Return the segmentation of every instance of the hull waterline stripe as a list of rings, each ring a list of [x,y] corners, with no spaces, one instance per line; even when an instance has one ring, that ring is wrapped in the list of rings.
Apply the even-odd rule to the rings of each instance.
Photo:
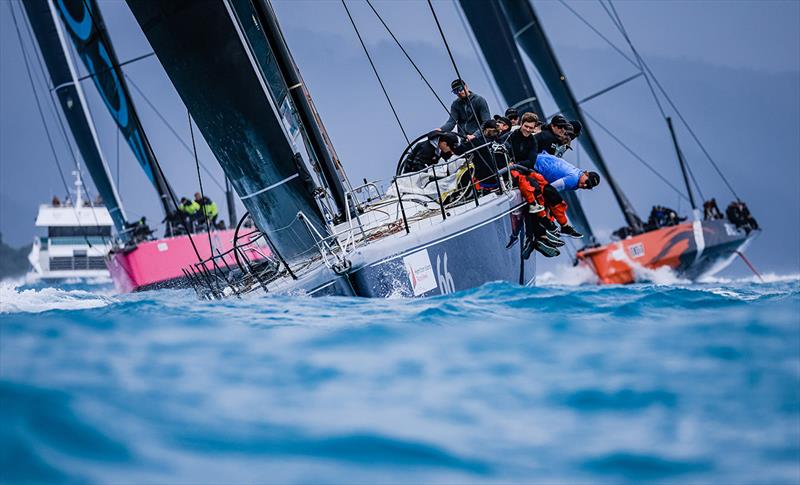
[[[299,174],[295,174],[271,185],[265,188],[259,190],[250,194],[245,195],[240,197],[242,200],[250,198],[263,193],[286,183],[290,181],[295,178],[299,177]]]

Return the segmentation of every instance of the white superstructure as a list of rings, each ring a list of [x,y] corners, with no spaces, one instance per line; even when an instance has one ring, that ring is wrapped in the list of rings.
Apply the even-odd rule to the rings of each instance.
[[[76,176],[74,198],[74,202],[67,200],[62,203],[55,198],[51,204],[40,205],[35,225],[45,233],[34,239],[32,250],[28,257],[32,267],[32,276],[44,279],[91,278],[110,276],[105,263],[105,258],[111,248],[112,228],[113,222],[108,210],[102,203],[92,203],[82,197],[82,182],[78,172],[74,172]]]

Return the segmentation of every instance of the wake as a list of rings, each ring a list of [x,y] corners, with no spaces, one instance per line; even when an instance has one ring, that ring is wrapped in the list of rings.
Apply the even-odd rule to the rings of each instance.
[[[49,287],[38,289],[19,289],[26,282],[23,280],[5,280],[0,282],[0,314],[9,313],[38,313],[53,310],[74,310],[104,307],[116,302],[109,295],[81,290],[67,290]]]

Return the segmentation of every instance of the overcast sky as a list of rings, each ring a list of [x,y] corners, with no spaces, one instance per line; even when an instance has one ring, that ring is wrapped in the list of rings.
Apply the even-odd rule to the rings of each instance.
[[[752,260],[759,268],[783,273],[800,271],[800,191],[800,2],[792,1],[638,1],[614,3],[632,39],[712,156],[722,166],[738,195],[748,202],[766,231],[750,250]],[[389,178],[405,143],[339,1],[307,0],[273,1],[284,33],[351,180]],[[23,64],[8,0],[1,1],[0,14],[0,233],[12,245],[28,244],[34,233],[33,221],[38,205],[63,192]],[[534,3],[578,98],[583,98],[633,74],[637,69],[592,31],[558,0]],[[683,187],[669,135],[644,81],[640,79],[586,104],[584,108],[682,191]],[[367,7],[360,1],[347,2],[408,132],[418,134],[440,125],[447,117]],[[450,100],[449,83],[455,77],[425,1],[375,1],[378,10],[444,99]],[[115,178],[119,164],[120,191],[130,219],[145,214],[151,222],[161,218],[155,194],[123,142],[118,157],[116,128],[90,82],[84,85],[107,161]],[[654,204],[669,205],[686,214],[687,203],[604,132],[600,125],[589,125],[615,175],[643,218]],[[171,183],[180,195],[193,193],[197,186],[193,158],[132,86],[131,90],[149,137]],[[475,91],[486,97],[494,113],[506,108],[481,68],[482,60],[472,47],[452,0],[434,2],[463,75]],[[186,111],[155,56],[124,67],[127,74],[187,143],[189,136]],[[124,1],[109,0],[99,2],[119,58],[123,61],[152,51]],[[677,128],[682,146],[706,197],[715,196],[723,208],[732,197],[682,125]],[[581,195],[596,232],[602,237],[624,222],[606,186]],[[567,3],[629,56],[626,44],[598,2]],[[220,182],[222,173],[208,148],[201,142],[200,157]],[[548,112],[557,111],[532,70],[532,78]],[[221,203],[224,195],[204,172],[204,187]],[[58,139],[59,157],[63,165],[71,164],[65,143]],[[571,153],[572,162],[587,165],[587,161]],[[19,20],[21,7],[13,4]]]

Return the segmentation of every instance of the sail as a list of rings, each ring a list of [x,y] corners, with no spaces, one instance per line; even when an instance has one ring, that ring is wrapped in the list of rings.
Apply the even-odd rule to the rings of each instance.
[[[529,57],[538,71],[556,102],[561,113],[569,119],[576,119],[581,122],[584,128],[579,139],[586,152],[609,185],[628,225],[638,231],[642,230],[642,222],[633,207],[612,176],[597,146],[580,108],[533,8],[527,0],[498,0],[519,45]]]
[[[273,9],[267,0],[228,0],[235,18],[244,36],[272,96],[275,100],[282,118],[287,126],[295,128],[307,148],[307,158],[314,172],[318,172],[321,177],[320,181],[330,192],[338,214],[344,214],[344,208],[348,205],[345,199],[344,174],[336,159],[335,154],[303,80],[296,66],[280,29]]]
[[[118,234],[123,235],[125,221],[126,219],[121,201],[111,178],[111,174],[99,148],[99,142],[80,85],[75,82],[75,73],[67,58],[66,44],[62,44],[49,4],[47,0],[23,0],[24,7],[45,64],[57,99],[81,156],[98,192],[109,211]]]
[[[296,259],[315,248],[314,237],[297,215],[302,212],[306,221],[324,232],[321,212],[313,195],[315,187],[296,157],[291,138],[279,112],[279,107],[257,65],[227,2],[201,2],[193,0],[132,0],[127,3],[174,86],[191,113],[204,137],[259,229],[268,234],[275,248],[288,260]]]
[[[158,193],[165,215],[173,214],[177,209],[174,204],[172,191],[158,167],[158,162],[138,116],[117,58],[106,29],[96,0],[56,0],[54,4],[75,46],[103,100],[140,165]]]
[[[528,112],[536,113],[543,120],[545,115],[532,83],[519,52],[511,29],[498,3],[493,1],[477,0],[460,0],[461,7],[498,87],[509,106],[514,107],[521,113]],[[576,194],[570,190],[562,194],[568,205],[569,220],[579,231],[586,235],[588,244],[593,244],[595,240],[590,225]]]

